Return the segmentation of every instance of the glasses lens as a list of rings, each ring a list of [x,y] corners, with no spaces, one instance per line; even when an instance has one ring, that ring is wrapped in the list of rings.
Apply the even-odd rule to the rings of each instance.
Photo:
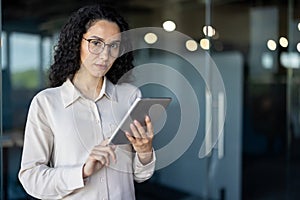
[[[120,42],[112,42],[114,43],[109,44],[110,54],[112,57],[117,58],[120,54]]]
[[[89,43],[89,51],[94,54],[98,54],[102,52],[104,48],[105,44],[105,43],[100,40],[94,39],[96,40],[90,40]]]
[[[116,58],[123,54],[123,48],[120,47],[120,43],[119,41],[108,44],[106,44],[102,41],[97,39],[90,39],[89,42],[88,46],[89,50],[92,54],[98,54],[102,53],[105,48],[105,46],[107,46],[110,56]]]

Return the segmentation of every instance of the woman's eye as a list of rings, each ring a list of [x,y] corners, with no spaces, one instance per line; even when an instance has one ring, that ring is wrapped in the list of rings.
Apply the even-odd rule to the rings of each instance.
[[[119,43],[113,43],[109,46],[114,49],[115,49],[119,48]]]
[[[101,46],[102,44],[102,42],[97,40],[91,40],[90,43],[91,43],[95,46]]]

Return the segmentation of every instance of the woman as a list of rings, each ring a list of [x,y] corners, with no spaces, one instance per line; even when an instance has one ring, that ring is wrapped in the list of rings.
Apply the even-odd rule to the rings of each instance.
[[[63,28],[55,52],[54,63],[51,67],[49,76],[51,87],[40,92],[33,99],[29,111],[25,131],[24,145],[19,179],[27,192],[34,197],[42,199],[78,199],[82,200],[117,199],[134,200],[134,180],[140,182],[148,179],[153,175],[155,164],[155,156],[152,149],[153,129],[149,117],[145,118],[146,128],[142,127],[140,123],[136,121],[131,125],[131,132],[125,133],[132,145],[107,146],[107,140],[118,123],[135,99],[141,96],[140,90],[129,84],[117,84],[118,80],[133,67],[132,62],[132,54],[128,53],[118,57],[129,43],[128,39],[119,33],[128,30],[128,26],[124,19],[111,8],[96,5],[83,7],[73,14]]]

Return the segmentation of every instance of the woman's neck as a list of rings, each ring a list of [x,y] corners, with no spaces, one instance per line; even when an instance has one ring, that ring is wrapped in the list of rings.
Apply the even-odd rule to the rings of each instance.
[[[103,83],[104,78],[103,77],[99,77],[99,78],[83,76],[81,73],[76,73],[72,81],[75,87],[86,97],[92,100],[94,100],[99,96]]]

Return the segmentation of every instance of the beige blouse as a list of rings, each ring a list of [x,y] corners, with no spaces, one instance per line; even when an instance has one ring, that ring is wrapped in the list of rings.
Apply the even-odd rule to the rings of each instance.
[[[69,79],[60,87],[46,89],[37,94],[33,99],[30,106],[25,131],[24,145],[19,178],[27,193],[37,198],[44,199],[101,200],[131,200],[135,199],[134,186],[134,180],[140,182],[149,179],[153,174],[155,167],[155,154],[150,164],[144,165],[139,161],[137,154],[132,151],[131,145],[119,145],[116,149],[117,163],[111,162],[109,166],[103,168],[88,178],[83,180],[82,173],[82,168],[92,148],[106,138],[110,137],[115,128],[136,98],[141,96],[140,90],[134,86],[129,84],[121,84],[113,85],[105,76],[102,89],[98,98],[94,101],[85,98],[74,86]]]

